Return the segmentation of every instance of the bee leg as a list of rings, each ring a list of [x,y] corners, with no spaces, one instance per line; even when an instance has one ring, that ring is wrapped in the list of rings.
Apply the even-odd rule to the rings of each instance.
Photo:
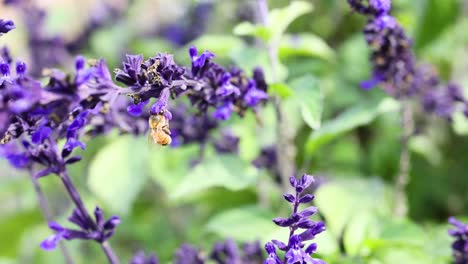
[[[171,130],[170,132],[169,126],[166,125],[162,127],[162,131],[167,134],[170,135],[171,135]]]

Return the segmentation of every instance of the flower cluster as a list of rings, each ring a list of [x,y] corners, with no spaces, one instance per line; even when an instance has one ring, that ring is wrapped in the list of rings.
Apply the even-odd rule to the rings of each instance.
[[[228,71],[219,65],[211,61],[215,54],[206,51],[198,55],[197,49],[193,46],[188,50],[192,61],[191,69],[187,70],[176,64],[172,56],[168,54],[160,54],[147,60],[140,55],[127,55],[127,61],[123,63],[123,69],[116,69],[116,80],[128,86],[132,91],[129,95],[134,99],[135,106],[130,109],[132,115],[138,116],[150,98],[158,98],[157,102],[151,106],[151,114],[157,114],[163,111],[169,120],[172,116],[168,108],[168,98],[187,95],[192,105],[202,114],[206,114],[210,108],[215,108],[211,115],[217,120],[227,120],[234,111],[241,116],[249,109],[255,110],[260,103],[265,102],[268,98],[266,91],[267,87],[264,79],[263,72],[259,69],[255,70],[253,78],[249,80],[240,69],[232,68]]]
[[[263,257],[262,250],[258,241],[250,243],[245,243],[240,249],[234,240],[229,239],[225,241],[216,243],[213,247],[209,255],[205,255],[194,247],[187,244],[183,245],[176,251],[174,263],[179,264],[202,264],[206,263],[229,264],[235,263],[244,264],[258,264],[262,262]]]
[[[456,218],[452,217],[448,220],[450,224],[456,228],[454,229],[450,229],[448,234],[455,238],[455,240],[452,245],[454,261],[454,264],[461,264],[468,263],[468,224],[464,224],[459,221]]]
[[[77,230],[63,227],[55,222],[49,222],[49,228],[57,232],[44,240],[40,245],[43,250],[52,250],[56,248],[60,240],[64,239],[69,240],[77,239],[88,240],[94,240],[100,243],[102,243],[109,239],[113,234],[117,225],[120,224],[120,220],[118,216],[113,216],[106,221],[104,221],[102,210],[98,207],[96,207],[94,213],[94,221],[88,217],[85,216],[76,208],[68,219],[68,220],[80,228]]]
[[[207,133],[218,127],[218,122],[225,120],[235,111],[242,116],[249,108],[254,110],[268,98],[266,91],[267,87],[261,70],[256,70],[252,79],[248,79],[241,70],[233,68],[228,71],[210,60],[214,54],[207,52],[198,55],[194,46],[190,50],[192,65],[190,71],[176,64],[172,56],[167,54],[162,54],[144,61],[142,56],[128,56],[123,69],[116,70],[116,80],[128,86],[124,89],[116,85],[104,60],[87,61],[81,55],[75,59],[75,73],[66,74],[58,70],[47,69],[41,72],[48,78],[44,84],[30,76],[26,63],[18,61],[15,66],[7,48],[1,49],[0,56],[0,139],[2,145],[0,156],[7,158],[14,167],[29,170],[35,179],[54,174],[60,178],[76,208],[69,220],[80,228],[70,229],[53,222],[49,223],[50,228],[56,232],[41,244],[42,249],[52,250],[60,240],[84,239],[99,242],[112,264],[116,258],[106,241],[113,235],[115,227],[121,221],[115,216],[104,222],[102,211],[97,207],[94,213],[94,219],[88,212],[80,196],[68,175],[67,165],[80,161],[82,157],[71,155],[76,148],[86,149],[84,138],[94,137],[116,129],[123,133],[141,134],[148,130],[148,120],[150,116],[163,113],[167,120],[173,120],[174,136],[180,144],[205,141],[211,138],[218,152],[237,152],[239,139],[229,133],[222,133],[220,139],[213,138]],[[192,115],[187,115],[186,107],[181,103],[177,109],[169,105],[169,98],[185,95],[197,111]],[[143,111],[151,98],[157,99],[149,111]],[[148,261],[143,257],[143,263],[152,263],[156,261],[150,257]],[[221,251],[216,254],[231,254],[231,251]],[[208,114],[209,107],[214,108],[213,114]],[[134,100],[130,101],[123,95],[129,95]],[[33,15],[44,16],[40,12]],[[64,144],[58,144],[63,140]]]
[[[370,80],[362,82],[362,88],[369,89],[381,83],[386,91],[393,96],[397,98],[414,97],[419,98],[424,109],[426,111],[451,120],[451,115],[461,107],[464,113],[468,118],[468,100],[464,97],[461,88],[454,84],[443,85],[435,72],[427,69],[428,66],[419,66],[412,50],[412,41],[407,35],[403,28],[390,13],[391,7],[391,0],[371,0],[367,1],[359,0],[347,0],[352,9],[361,14],[368,16],[369,19],[364,29],[364,35],[369,47],[371,50],[371,60],[373,67],[373,74]]]
[[[28,46],[31,57],[31,65],[30,74],[35,77],[39,77],[42,73],[42,69],[52,67],[63,66],[73,59],[72,55],[88,46],[93,33],[107,25],[111,24],[123,16],[127,8],[118,9],[104,2],[97,3],[95,8],[90,12],[90,18],[87,22],[82,31],[69,39],[59,35],[52,35],[47,33],[46,26],[47,12],[36,4],[30,1],[5,1],[5,5],[9,5],[17,9],[22,16],[26,27],[28,40]]]
[[[313,258],[312,255],[317,250],[317,243],[311,243],[304,249],[306,245],[304,242],[314,239],[316,235],[324,231],[325,227],[324,223],[320,221],[316,222],[309,218],[317,212],[317,208],[312,206],[299,211],[300,204],[305,204],[311,202],[315,197],[310,194],[303,194],[304,190],[310,186],[314,181],[313,176],[304,174],[299,180],[294,177],[290,177],[290,184],[295,190],[295,194],[285,194],[284,197],[286,201],[292,204],[293,208],[293,213],[287,218],[276,218],[272,221],[279,226],[284,227],[288,227],[290,231],[288,242],[284,243],[277,240],[273,240],[265,245],[268,256],[264,263],[267,264],[299,264],[303,263],[318,264],[325,264],[322,260]],[[284,252],[284,260],[279,257],[276,251],[276,248]],[[298,234],[295,232],[301,229],[305,230]]]

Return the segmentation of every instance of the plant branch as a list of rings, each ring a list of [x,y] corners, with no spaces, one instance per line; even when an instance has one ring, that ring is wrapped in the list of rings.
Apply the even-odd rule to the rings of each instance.
[[[69,195],[76,207],[80,212],[83,217],[85,218],[89,225],[93,227],[93,228],[97,228],[96,224],[91,217],[86,208],[77,190],[70,179],[66,170],[65,170],[59,175]],[[106,255],[108,259],[110,264],[119,264],[119,261],[108,242],[101,243],[101,247]]]
[[[395,182],[395,200],[394,215],[398,217],[402,217],[406,215],[408,210],[407,205],[408,200],[406,193],[406,188],[410,179],[411,159],[410,155],[409,142],[410,139],[414,130],[413,112],[411,106],[410,100],[403,99],[401,106],[400,113],[402,131],[401,138],[401,148],[399,164],[399,172]]]
[[[277,127],[277,137],[276,152],[278,165],[281,181],[283,191],[286,192],[290,190],[289,181],[289,177],[295,173],[295,165],[294,167],[295,153],[296,149],[293,143],[293,135],[285,117],[285,113],[280,100],[276,95],[273,99],[273,103],[276,111]],[[279,81],[278,77],[280,64],[278,54],[278,41],[276,38],[266,44],[270,62],[272,77],[272,81],[275,83]],[[264,25],[268,25],[268,7],[267,0],[257,0],[258,10],[258,21]]]
[[[34,189],[38,202],[39,206],[44,217],[47,222],[49,222],[53,221],[52,214],[45,195],[40,186],[38,180],[33,177],[34,174],[30,168],[29,172]],[[58,244],[61,252],[67,264],[74,264],[74,262],[72,258],[70,253],[63,242],[64,241],[60,241]]]

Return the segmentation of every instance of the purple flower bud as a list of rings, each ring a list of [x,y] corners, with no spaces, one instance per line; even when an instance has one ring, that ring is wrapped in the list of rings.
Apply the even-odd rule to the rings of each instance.
[[[170,91],[169,88],[166,88],[161,91],[161,92],[157,102],[151,107],[151,114],[155,115],[160,113],[165,111],[164,110],[167,108],[168,100],[170,95]]]
[[[16,28],[14,22],[10,20],[6,20],[0,19],[0,35],[6,33],[7,33],[12,30]]]
[[[10,155],[6,155],[6,158],[10,164],[14,167],[18,169],[23,169],[27,167],[29,165],[30,161],[28,157],[24,154],[8,154]]]
[[[31,139],[33,144],[39,144],[41,143],[51,135],[52,131],[52,130],[50,127],[46,126],[41,126],[32,134],[32,138]]]
[[[119,217],[117,216],[112,216],[104,225],[104,229],[107,230],[111,230],[115,228],[115,227],[121,223],[121,221]]]
[[[293,220],[290,218],[274,218],[273,221],[276,225],[283,227],[285,227],[289,226],[293,224]]]
[[[9,64],[5,63],[0,63],[0,73],[4,76],[9,76],[10,74],[10,68]]]
[[[23,76],[26,72],[27,68],[26,63],[19,61],[17,61],[16,66],[16,74],[19,76]]]
[[[285,200],[291,203],[293,203],[295,200],[295,196],[291,194],[284,194],[283,196]]]
[[[313,215],[317,212],[317,208],[312,206],[310,207],[308,207],[302,211],[297,214],[301,216],[299,217],[308,217]]]
[[[83,70],[85,67],[85,63],[86,65],[85,59],[84,57],[80,55],[81,56],[77,56],[75,60],[75,68],[77,72]]]
[[[143,101],[135,105],[136,104],[131,104],[127,107],[127,111],[131,116],[135,116],[136,117],[141,115],[145,106],[149,103],[149,100],[145,100],[147,101]]]
[[[302,196],[299,201],[299,203],[303,203],[302,204],[311,202],[315,197],[316,196],[309,194],[305,194],[307,195]]]
[[[231,103],[225,103],[217,108],[213,113],[213,117],[217,120],[225,120],[229,119],[232,113],[233,109],[232,109],[233,107]]]
[[[97,206],[96,207],[94,211],[94,214],[96,222],[96,223],[99,227],[103,227],[104,223],[103,213],[101,209]]]

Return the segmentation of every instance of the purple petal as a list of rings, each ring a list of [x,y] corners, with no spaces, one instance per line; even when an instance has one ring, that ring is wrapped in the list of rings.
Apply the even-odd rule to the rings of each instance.
[[[58,242],[62,239],[62,235],[60,234],[55,234],[48,237],[48,238],[41,242],[40,247],[44,250],[49,251],[54,250],[57,246]]]
[[[39,144],[49,137],[52,132],[52,130],[50,127],[46,126],[41,126],[33,133],[32,138],[32,143],[37,144]]]

